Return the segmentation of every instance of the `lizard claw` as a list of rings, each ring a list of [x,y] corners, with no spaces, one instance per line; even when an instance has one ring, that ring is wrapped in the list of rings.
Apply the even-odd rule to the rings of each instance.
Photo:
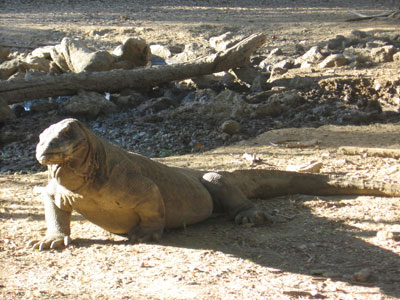
[[[36,249],[40,251],[52,249],[58,249],[69,246],[71,243],[71,238],[68,236],[58,236],[56,237],[46,237],[40,241],[36,240],[32,240],[28,242],[27,247],[31,248],[32,249]]]
[[[145,243],[151,241],[159,241],[161,238],[163,229],[151,231],[149,230],[144,230],[136,229],[129,233],[128,236],[130,242],[134,243],[138,242],[139,243]]]
[[[246,210],[238,213],[235,218],[235,223],[239,225],[250,223],[257,224],[255,225],[268,224],[272,224],[275,222],[275,218],[264,211],[252,208],[253,209]]]

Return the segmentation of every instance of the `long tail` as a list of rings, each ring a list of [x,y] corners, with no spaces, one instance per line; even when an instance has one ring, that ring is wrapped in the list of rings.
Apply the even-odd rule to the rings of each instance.
[[[294,194],[319,195],[371,195],[393,197],[400,196],[400,184],[395,182],[388,182],[369,180],[348,178],[344,176],[303,173],[273,170],[238,170],[231,172],[222,172],[231,183],[236,186],[249,198],[266,198]]]

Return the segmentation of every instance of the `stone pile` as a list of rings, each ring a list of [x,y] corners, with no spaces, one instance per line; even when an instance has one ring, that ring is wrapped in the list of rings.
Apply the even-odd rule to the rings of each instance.
[[[400,60],[400,41],[398,36],[380,36],[360,31],[354,31],[348,36],[339,36],[308,49],[296,44],[296,54],[287,54],[281,49],[263,50],[253,56],[249,67],[190,79],[147,90],[124,90],[114,94],[101,94],[89,91],[80,91],[76,96],[33,100],[12,106],[12,112],[6,104],[0,104],[0,122],[6,123],[0,141],[4,146],[3,156],[11,155],[21,143],[21,135],[11,130],[21,123],[31,124],[38,123],[38,132],[50,123],[69,116],[81,118],[99,135],[129,150],[151,156],[163,156],[204,150],[245,139],[274,128],[310,126],[315,127],[327,124],[362,124],[400,120],[398,110],[400,103],[400,78],[394,78],[390,81],[382,82],[373,79],[347,78],[320,79],[314,73],[336,68],[359,69]],[[0,76],[3,80],[23,76],[34,76],[38,73],[53,76],[63,72],[106,71],[115,68],[130,68],[147,65],[183,63],[196,57],[191,46],[148,45],[145,41],[129,38],[111,53],[101,50],[93,50],[80,40],[64,38],[59,45],[39,48],[22,58],[13,57],[7,49],[0,49]],[[243,37],[228,32],[220,36],[213,37],[209,40],[210,52],[224,51]],[[296,76],[296,69],[311,76]],[[14,115],[20,118],[8,120]]]

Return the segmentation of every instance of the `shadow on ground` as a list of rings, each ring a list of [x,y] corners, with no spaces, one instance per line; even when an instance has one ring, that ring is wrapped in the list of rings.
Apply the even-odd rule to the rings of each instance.
[[[319,278],[329,278],[334,281],[342,281],[354,285],[377,287],[386,295],[394,297],[400,297],[400,264],[398,254],[366,242],[362,238],[376,236],[376,230],[362,230],[358,227],[346,224],[344,221],[317,216],[302,203],[314,198],[314,196],[301,196],[300,201],[295,201],[290,197],[281,197],[261,202],[280,209],[281,213],[285,214],[285,208],[296,206],[296,215],[293,220],[282,222],[266,227],[252,227],[236,226],[224,216],[214,217],[200,224],[190,226],[185,229],[166,231],[160,244],[166,246],[178,247],[194,249],[205,249],[218,251],[251,261],[265,267],[277,269],[286,272],[302,274]],[[128,243],[124,241],[100,240],[78,239],[73,242],[79,247],[89,247],[93,245],[116,245]],[[357,198],[335,196],[323,198],[322,205],[343,205],[341,200],[349,200],[346,205],[351,205],[352,200]],[[355,281],[354,274],[367,268],[371,271],[371,275],[364,281]],[[351,220],[356,223],[375,222],[367,218]]]

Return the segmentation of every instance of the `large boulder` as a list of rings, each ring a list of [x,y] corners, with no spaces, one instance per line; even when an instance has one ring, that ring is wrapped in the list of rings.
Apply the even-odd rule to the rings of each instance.
[[[11,60],[7,60],[0,64],[0,80],[6,80],[13,75],[18,72],[24,72],[29,68],[27,63],[17,58]]]
[[[393,61],[393,56],[397,51],[397,50],[394,46],[390,45],[389,46],[385,46],[372,49],[371,52],[371,56],[372,60],[378,63],[390,62]]]
[[[151,51],[149,46],[144,40],[140,39],[132,38],[128,38],[119,46],[112,53],[118,63],[124,62],[120,65],[126,68],[132,68],[147,65],[151,57]]]
[[[113,103],[105,98],[104,95],[95,92],[81,91],[78,94],[68,99],[63,100],[59,107],[59,113],[63,115],[73,116],[78,117],[85,117],[90,119],[94,119],[101,113],[108,113],[117,111],[117,106]]]
[[[88,71],[95,72],[102,71],[106,71],[111,69],[115,59],[110,53],[104,50],[96,51],[91,49],[82,41],[68,38],[64,38],[61,43],[54,48],[51,52],[51,56],[61,70],[77,73]]]

